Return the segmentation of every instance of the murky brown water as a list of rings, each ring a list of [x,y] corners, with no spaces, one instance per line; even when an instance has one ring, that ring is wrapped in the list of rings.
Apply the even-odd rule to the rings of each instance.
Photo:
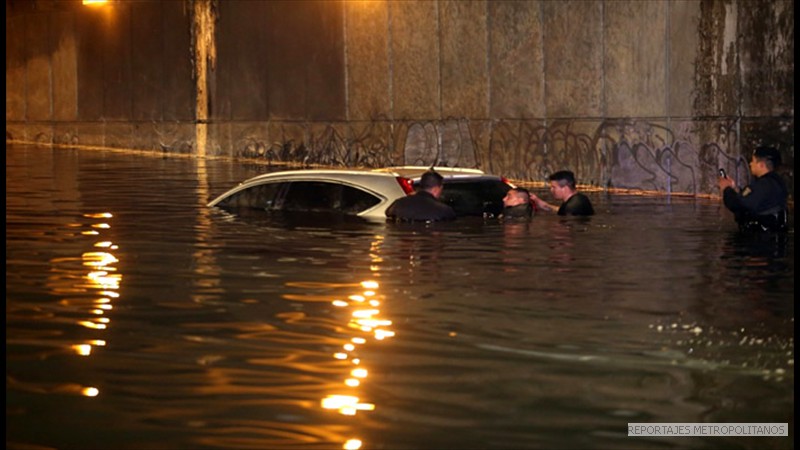
[[[793,448],[794,231],[783,240],[755,241],[737,237],[731,215],[715,201],[590,194],[599,215],[585,221],[538,215],[529,225],[470,219],[430,226],[320,220],[237,218],[203,205],[237,182],[266,170],[260,165],[106,152],[7,146],[6,165],[6,403],[7,447],[77,449],[194,449],[357,448],[402,449],[459,448]],[[628,438],[629,422],[790,422],[789,438]]]

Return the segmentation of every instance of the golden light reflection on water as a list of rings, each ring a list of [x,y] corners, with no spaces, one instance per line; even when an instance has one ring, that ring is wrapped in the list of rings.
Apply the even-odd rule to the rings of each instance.
[[[359,395],[359,390],[366,381],[369,375],[369,370],[363,365],[358,353],[359,347],[370,343],[370,338],[375,341],[380,341],[396,334],[390,328],[392,321],[381,316],[380,303],[378,292],[379,284],[373,280],[368,280],[355,285],[364,290],[347,295],[347,300],[336,299],[331,302],[336,308],[349,309],[349,321],[346,328],[352,336],[342,344],[341,350],[334,353],[333,358],[339,360],[348,360],[356,367],[343,374],[343,381],[341,389],[329,394],[320,401],[323,409],[335,411],[344,416],[355,416],[358,412],[375,410],[376,405],[362,400]],[[359,439],[353,438],[346,441],[343,445],[344,449],[360,449],[363,442]]]
[[[197,232],[197,242],[193,254],[193,258],[196,263],[195,272],[197,276],[192,279],[196,287],[192,294],[192,301],[199,304],[219,301],[220,294],[220,276],[221,270],[217,262],[214,250],[205,244],[211,239],[208,231],[212,228],[210,209],[205,206],[211,196],[209,184],[207,160],[202,157],[195,160],[198,184],[196,190],[197,198],[197,223],[195,228]]]
[[[94,248],[101,248],[106,250],[82,253],[83,265],[91,269],[86,276],[89,289],[95,290],[96,297],[92,300],[93,304],[89,312],[96,317],[78,322],[89,329],[104,330],[108,328],[111,321],[105,314],[113,309],[111,298],[119,299],[119,290],[122,277],[114,266],[120,260],[111,252],[119,248],[112,241],[106,239],[93,243]],[[101,347],[106,345],[106,341],[101,339],[95,339],[85,343],[72,346],[81,356],[90,356],[94,347]],[[85,214],[84,217],[95,219],[112,219],[113,215],[107,212],[92,214]],[[94,397],[99,395],[99,390],[94,387],[87,387],[81,390],[81,394],[88,397]],[[90,225],[92,228],[108,230],[112,227],[109,223],[104,222]],[[91,234],[99,237],[101,233]]]
[[[89,397],[94,397],[98,395],[99,395],[99,391],[97,388],[91,387],[87,387],[81,390],[82,395]]]
[[[350,439],[344,444],[343,448],[346,450],[356,450],[360,449],[362,445],[362,441],[358,439]]]
[[[100,332],[109,328],[111,320],[106,314],[113,310],[113,300],[120,298],[118,292],[122,278],[115,266],[120,261],[112,252],[118,250],[118,246],[105,238],[93,243],[92,247],[103,251],[87,251],[82,253],[80,257],[81,266],[86,270],[80,278],[65,277],[51,278],[51,291],[57,295],[71,295],[60,300],[60,304],[80,308],[87,316],[77,320],[76,324],[88,329]],[[101,236],[101,229],[103,234],[112,228],[108,221],[114,216],[109,212],[83,214],[86,219],[99,219],[100,223],[76,224],[74,226],[87,226],[93,229],[80,232],[82,236]],[[69,350],[82,357],[91,357],[96,348],[106,346],[106,340],[98,338],[68,345]],[[70,392],[89,397],[97,397],[100,393],[99,388],[92,386],[78,386],[70,385],[69,389],[60,389],[65,392]],[[73,263],[77,258],[53,258],[51,262],[56,273],[63,273],[63,265]],[[73,295],[81,295],[76,299]]]

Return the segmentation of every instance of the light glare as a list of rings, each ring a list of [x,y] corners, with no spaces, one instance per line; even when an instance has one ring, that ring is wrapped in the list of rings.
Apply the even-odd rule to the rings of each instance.
[[[343,447],[344,450],[356,450],[360,449],[362,445],[362,441],[358,439],[351,439],[346,442],[345,443]]]
[[[84,396],[91,397],[95,397],[99,394],[99,390],[96,388],[92,387],[82,388],[82,393]]]

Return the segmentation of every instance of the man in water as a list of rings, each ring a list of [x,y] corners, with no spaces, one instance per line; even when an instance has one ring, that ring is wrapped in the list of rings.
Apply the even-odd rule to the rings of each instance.
[[[421,177],[418,191],[412,195],[400,198],[394,201],[386,211],[386,216],[391,219],[403,221],[437,221],[454,219],[456,214],[453,208],[439,200],[443,186],[443,177],[437,172],[431,170],[424,173]]]
[[[577,191],[575,178],[573,172],[565,170],[552,174],[549,178],[550,190],[554,198],[563,202],[560,207],[548,203],[543,200],[534,194],[531,194],[531,198],[538,208],[547,211],[557,211],[558,215],[589,216],[595,214],[590,200],[585,195]]]
[[[741,231],[748,232],[767,232],[782,231],[786,230],[788,217],[787,206],[788,190],[784,182],[774,170],[781,164],[781,156],[777,149],[771,147],[761,146],[756,148],[751,158],[749,165],[751,173],[755,178],[749,185],[740,191],[735,185],[734,180],[725,176],[719,178],[718,183],[725,206],[733,213]]]
[[[529,191],[523,188],[513,188],[508,191],[503,199],[504,208],[501,217],[505,219],[513,219],[517,218],[526,219],[533,217],[533,208]]]

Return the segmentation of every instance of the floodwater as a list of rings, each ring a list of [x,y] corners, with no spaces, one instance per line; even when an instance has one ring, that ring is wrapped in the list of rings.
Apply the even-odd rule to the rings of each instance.
[[[433,225],[392,224],[295,218],[236,217],[203,205],[241,180],[268,170],[258,164],[102,151],[6,146],[6,447],[20,449],[364,449],[725,448],[794,448],[794,230],[782,238],[755,240],[738,237],[731,215],[715,200],[589,193],[598,214],[587,220],[541,215],[526,224],[474,218]],[[789,423],[789,437],[628,437],[627,423]]]

